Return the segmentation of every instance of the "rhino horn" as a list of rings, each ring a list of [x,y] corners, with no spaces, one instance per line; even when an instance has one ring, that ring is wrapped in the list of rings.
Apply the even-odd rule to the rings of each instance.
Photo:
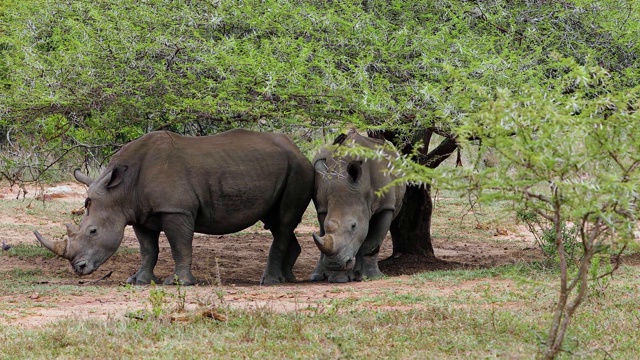
[[[67,223],[65,225],[67,229],[67,236],[70,238],[72,238],[77,235],[77,226]]]
[[[312,235],[315,242],[317,246],[320,250],[322,252],[330,255],[334,253],[333,245],[333,240],[331,236],[332,235],[326,235],[323,237],[318,236],[317,234],[313,233]]]
[[[52,241],[43,237],[38,231],[33,231],[38,241],[45,247],[57,255],[67,259],[66,253],[68,241],[68,237],[66,235],[62,240],[56,241]]]

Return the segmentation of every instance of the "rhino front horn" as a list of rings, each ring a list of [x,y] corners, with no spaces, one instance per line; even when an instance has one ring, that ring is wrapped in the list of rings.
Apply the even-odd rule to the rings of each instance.
[[[67,248],[68,241],[68,237],[66,235],[62,240],[56,241],[52,241],[45,238],[37,231],[33,231],[37,239],[43,246],[51,251],[57,255],[67,259],[65,255]]]
[[[317,234],[313,233],[312,235],[315,242],[320,251],[326,254],[331,255],[334,253],[333,244],[333,240],[331,236],[332,235],[326,235],[323,237],[318,236]]]

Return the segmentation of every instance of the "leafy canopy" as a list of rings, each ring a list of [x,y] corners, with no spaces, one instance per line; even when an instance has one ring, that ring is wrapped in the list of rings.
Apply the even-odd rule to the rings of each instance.
[[[449,131],[477,112],[502,89],[517,93],[525,84],[545,88],[566,74],[567,69],[550,58],[554,52],[583,64],[597,63],[612,74],[612,87],[638,84],[638,3],[631,1],[433,1],[168,1],[65,1],[6,0],[0,6],[0,134],[2,138],[4,165],[34,167],[37,175],[67,151],[101,161],[118,146],[152,130],[163,128],[193,134],[207,134],[234,127],[259,127],[265,130],[293,132],[353,125],[369,129],[394,130],[410,140],[413,130],[433,126]],[[467,78],[469,82],[451,81],[452,72]]]

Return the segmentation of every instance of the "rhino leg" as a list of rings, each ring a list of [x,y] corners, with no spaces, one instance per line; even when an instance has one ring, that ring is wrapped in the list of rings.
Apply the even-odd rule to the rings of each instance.
[[[334,283],[344,283],[357,280],[355,275],[354,270],[349,270],[345,271],[328,271],[327,274],[327,278],[329,282]]]
[[[285,278],[285,282],[295,282],[296,280],[295,276],[293,273],[293,267],[297,259],[301,252],[301,248],[297,239],[293,233],[287,253],[285,254],[285,258],[282,264],[282,272]]]
[[[269,227],[274,237],[274,240],[270,248],[265,271],[261,279],[261,284],[265,285],[281,283],[288,281],[295,281],[292,271],[293,263],[291,260],[295,261],[299,253],[295,253],[295,244],[292,251],[292,242],[296,241],[292,230],[280,230],[284,226],[280,225],[276,229]],[[283,270],[288,267],[289,276],[294,279],[288,280]]]
[[[323,262],[324,254],[320,252],[320,256],[317,264],[311,276],[310,281],[325,281],[328,277],[325,267],[324,268]],[[324,226],[324,222],[326,218],[326,213],[318,213],[317,215],[320,228],[320,236],[324,236],[325,234]]]
[[[372,279],[382,277],[385,275],[379,270],[378,263],[378,259],[379,247],[375,252],[367,255],[364,255],[359,259],[361,266],[358,270],[355,271],[355,280],[360,281],[364,278]]]
[[[287,183],[279,203],[268,216],[261,220],[272,233],[274,240],[270,248],[265,271],[261,279],[261,284],[273,284],[285,282],[296,282],[292,269],[301,251],[294,233],[295,228],[299,224],[311,198],[311,188],[309,184],[313,183],[313,178],[309,178],[310,174],[302,167],[292,166],[291,172],[288,176]]]
[[[126,282],[129,284],[142,285],[150,284],[151,282],[160,283],[160,280],[154,275],[153,270],[157,262],[159,250],[158,241],[160,232],[151,230],[134,225],[133,228],[140,245],[141,265],[139,269],[135,274],[128,278]]]
[[[361,280],[364,278],[377,278],[385,275],[379,270],[378,263],[378,256],[380,247],[385,237],[389,230],[393,217],[393,210],[385,210],[373,215],[369,223],[369,230],[366,238],[360,248],[356,257],[356,265],[354,269],[355,276],[355,280]]]
[[[325,268],[323,264],[323,260],[324,254],[321,253],[317,264],[311,276],[310,280],[313,281],[323,281],[327,279],[327,276]]]
[[[164,231],[168,239],[175,264],[175,269],[174,274],[165,278],[164,285],[178,284],[187,285],[194,285],[196,280],[191,271],[192,259],[192,245],[194,230],[193,219],[189,216],[177,214],[164,215],[162,221]]]

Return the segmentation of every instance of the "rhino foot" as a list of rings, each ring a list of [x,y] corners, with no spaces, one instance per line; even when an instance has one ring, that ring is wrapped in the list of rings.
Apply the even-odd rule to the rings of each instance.
[[[127,279],[126,282],[127,284],[138,285],[147,285],[152,283],[150,282],[153,282],[157,284],[160,284],[161,280],[151,273],[149,276],[149,274],[141,273],[139,270],[138,272]]]
[[[354,273],[351,271],[334,271],[330,273],[328,277],[328,281],[332,283],[344,283],[356,280],[355,277]]]
[[[335,271],[329,272],[328,281],[332,283],[344,283],[354,281],[361,281],[364,279],[372,279],[386,276],[376,267],[366,268],[361,270],[351,271]],[[318,278],[318,281],[325,280],[323,279]],[[313,280],[313,274],[312,277]]]
[[[296,277],[292,274],[290,275],[285,276],[285,282],[292,283],[298,282],[297,281]]]
[[[260,283],[262,285],[270,285],[275,284],[284,283],[287,281],[284,276],[280,275],[281,276],[277,276],[269,275],[266,274],[262,276]]]
[[[164,283],[166,285],[178,285],[189,286],[194,285],[196,284],[196,280],[194,276],[190,274],[188,276],[184,276],[180,277],[181,276],[175,275],[169,276],[165,278]]]
[[[386,276],[376,267],[374,268],[370,268],[368,269],[366,268],[361,271],[357,271],[354,276],[353,279],[355,281],[361,281],[364,279],[371,279],[380,278]]]
[[[365,278],[372,279],[378,278],[385,277],[385,274],[378,270],[376,272],[366,273],[366,272],[363,274]]]
[[[371,279],[383,277],[385,276],[379,269],[377,260],[377,256],[364,256],[362,263],[362,269],[358,273],[357,280],[360,281],[364,278]]]
[[[315,282],[322,281],[326,280],[327,278],[324,273],[313,273],[310,278],[310,280]]]

